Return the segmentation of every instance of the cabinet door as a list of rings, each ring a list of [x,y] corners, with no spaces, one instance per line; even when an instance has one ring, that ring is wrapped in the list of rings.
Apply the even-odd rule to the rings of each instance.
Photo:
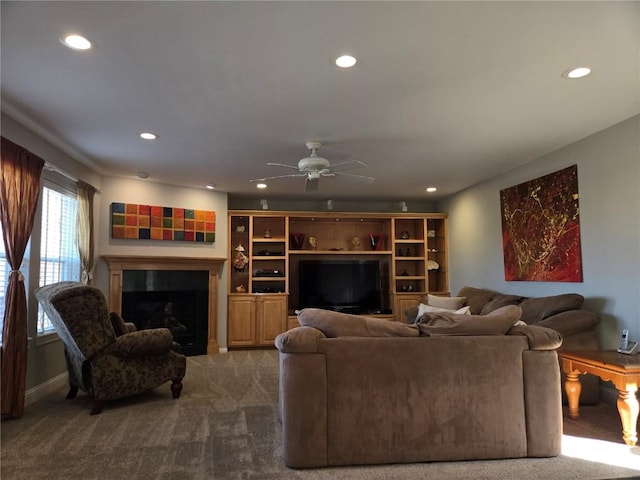
[[[422,295],[400,294],[395,294],[394,311],[394,321],[405,323],[406,322],[405,311],[411,308],[417,307],[420,302],[424,302],[424,298]]]
[[[269,345],[273,346],[276,336],[286,330],[287,316],[287,296],[279,295],[281,296],[263,296],[258,299],[256,315],[257,321],[258,345]]]
[[[256,301],[254,296],[249,295],[229,296],[228,309],[228,346],[250,346],[255,345],[256,335],[255,321],[256,317]]]

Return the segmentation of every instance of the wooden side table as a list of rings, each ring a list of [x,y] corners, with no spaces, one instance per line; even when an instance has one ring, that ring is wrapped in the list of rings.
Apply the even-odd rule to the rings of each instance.
[[[579,378],[580,374],[593,374],[606,381],[611,381],[619,392],[617,406],[622,425],[623,440],[628,445],[634,446],[637,442],[637,422],[639,411],[639,405],[636,395],[640,382],[640,356],[636,354],[632,355],[619,354],[615,351],[583,350],[581,351],[562,351],[557,353],[562,361],[562,369],[566,374],[565,388],[568,401],[569,417],[574,420],[579,419],[579,399],[581,388]]]

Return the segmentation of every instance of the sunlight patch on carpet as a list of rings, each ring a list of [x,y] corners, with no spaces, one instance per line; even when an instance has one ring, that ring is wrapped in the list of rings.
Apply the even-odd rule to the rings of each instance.
[[[613,466],[624,467],[640,471],[640,447],[636,446],[634,447],[623,444],[593,439],[563,435],[562,444],[562,454],[569,457],[605,464]]]

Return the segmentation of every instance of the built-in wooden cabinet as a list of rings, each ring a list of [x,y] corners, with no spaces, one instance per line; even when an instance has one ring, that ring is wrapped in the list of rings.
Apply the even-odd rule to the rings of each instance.
[[[404,322],[404,311],[422,301],[428,293],[444,295],[449,294],[448,273],[446,214],[390,214],[315,212],[229,211],[229,246],[230,250],[229,289],[228,345],[232,347],[272,345],[276,335],[296,324],[293,320],[297,306],[298,265],[301,260],[322,258],[331,259],[376,259],[380,261],[383,290],[383,310],[380,317]]]
[[[243,294],[230,296],[228,304],[228,347],[273,346],[276,336],[287,329],[287,296],[282,294],[260,294],[254,295]]]

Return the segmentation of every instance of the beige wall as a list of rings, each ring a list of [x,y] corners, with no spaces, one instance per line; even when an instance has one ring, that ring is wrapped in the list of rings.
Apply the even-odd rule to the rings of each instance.
[[[102,194],[96,198],[101,214],[96,226],[96,251],[98,256],[107,255],[133,255],[226,258],[228,254],[227,241],[227,194],[208,190],[179,187],[154,183],[145,180],[110,177],[102,177]],[[156,205],[170,207],[190,208],[214,211],[216,215],[216,241],[212,244],[149,240],[128,240],[111,238],[110,218],[110,205],[115,202]],[[226,299],[227,281],[227,267],[226,262],[219,280],[217,329],[218,343],[221,347],[226,347],[226,327],[227,305]],[[99,260],[96,266],[95,283],[102,291],[109,292],[108,267],[104,260]]]
[[[617,348],[621,329],[628,328],[632,339],[640,339],[640,115],[627,120],[458,194],[439,204],[440,208],[449,213],[450,263],[451,288],[454,295],[464,285],[483,287],[506,293],[528,296],[541,296],[571,292],[576,292],[585,296],[587,308],[597,311],[602,319],[599,328],[601,346],[610,349]],[[506,282],[504,278],[499,191],[503,189],[573,165],[578,165],[579,197],[583,282],[575,283],[551,282]]]

